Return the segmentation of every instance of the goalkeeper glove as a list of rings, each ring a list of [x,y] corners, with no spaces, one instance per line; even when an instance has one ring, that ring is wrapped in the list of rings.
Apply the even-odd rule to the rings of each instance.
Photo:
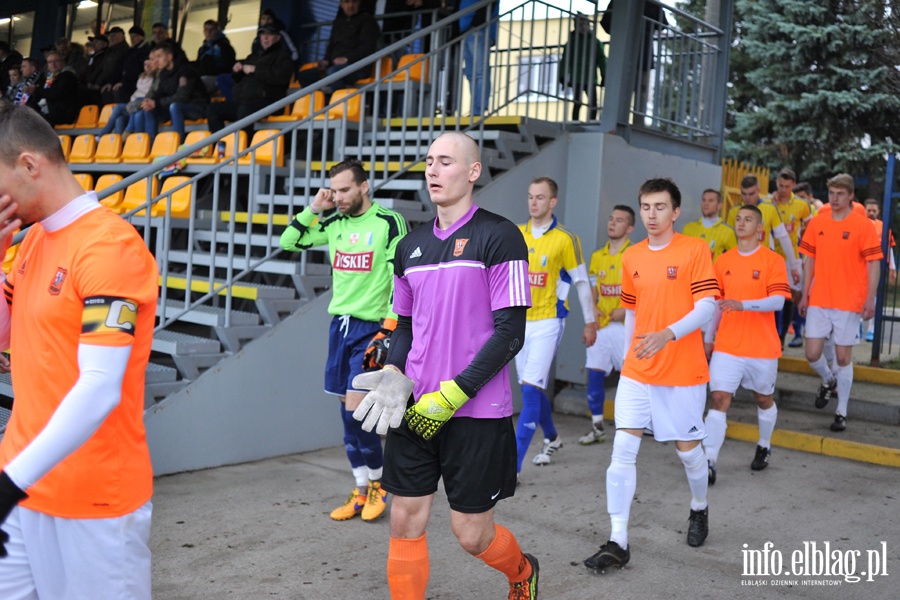
[[[17,486],[4,471],[0,471],[0,525],[2,525],[14,507],[22,500],[28,497],[26,493]],[[9,535],[0,528],[0,558],[7,557],[7,552],[5,548],[5,544],[9,539]]]
[[[362,428],[366,431],[371,431],[377,425],[376,432],[380,435],[385,435],[389,427],[398,427],[402,420],[403,412],[415,383],[392,365],[380,370],[361,374],[354,377],[352,384],[355,389],[371,390],[363,399],[353,414],[353,418],[359,421],[363,421]]]
[[[426,440],[430,440],[453,415],[459,409],[470,399],[453,380],[441,382],[439,391],[434,392],[423,395],[416,404],[406,410],[405,415],[409,428]]]
[[[391,335],[396,327],[397,323],[396,319],[387,318],[382,321],[382,327],[378,333],[372,339],[365,353],[363,360],[363,370],[368,371],[383,368],[387,357],[390,346]]]

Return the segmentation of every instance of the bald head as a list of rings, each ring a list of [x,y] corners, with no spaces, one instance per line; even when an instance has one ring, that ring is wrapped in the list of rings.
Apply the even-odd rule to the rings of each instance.
[[[465,133],[453,131],[454,132],[447,132],[438,137],[435,141],[444,140],[450,141],[457,149],[460,157],[464,160],[466,165],[469,166],[481,162],[480,151],[477,142],[471,137]]]

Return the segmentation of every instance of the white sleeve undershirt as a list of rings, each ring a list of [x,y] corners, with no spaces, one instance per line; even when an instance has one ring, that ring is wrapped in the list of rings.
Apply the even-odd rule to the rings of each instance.
[[[718,302],[716,302],[714,313],[704,334],[704,343],[714,343],[716,334],[722,315],[722,311]]]
[[[625,347],[623,356],[627,356],[632,345],[635,327],[635,313],[633,309],[625,309],[624,326],[624,335]]]
[[[694,308],[681,319],[675,323],[668,326],[675,336],[674,339],[678,340],[689,334],[703,325],[709,322],[715,310],[716,303],[713,297],[704,297],[694,302]]]
[[[780,223],[772,229],[773,236],[778,240],[787,259],[789,270],[793,270],[799,267],[798,260],[789,235],[783,223]]]
[[[583,313],[585,325],[595,322],[595,315],[593,307],[593,295],[586,266],[581,264],[572,269],[568,269],[567,272],[575,285],[576,291]]]
[[[84,444],[98,429],[109,414],[120,403],[122,383],[132,348],[128,346],[111,347],[80,344],[78,350],[79,378],[60,404],[42,431],[3,470],[20,489],[26,490],[36,483],[54,467]]]
[[[765,298],[753,300],[746,300],[742,301],[744,311],[761,312],[775,312],[780,310],[783,308],[785,300],[784,296],[778,295],[774,295]]]

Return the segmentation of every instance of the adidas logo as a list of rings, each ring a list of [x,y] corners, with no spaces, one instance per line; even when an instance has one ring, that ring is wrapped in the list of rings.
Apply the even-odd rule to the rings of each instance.
[[[439,414],[445,411],[444,410],[440,405],[439,405],[435,403],[431,403],[428,408],[428,414]]]
[[[411,254],[409,257],[411,259],[417,258],[422,256],[422,253],[420,247],[417,247]]]
[[[688,432],[689,434],[698,432],[698,430],[696,426],[693,426]]]
[[[730,270],[727,270],[725,274],[726,276],[730,276],[731,275]]]
[[[633,275],[633,278],[639,278],[639,274],[636,270]]]

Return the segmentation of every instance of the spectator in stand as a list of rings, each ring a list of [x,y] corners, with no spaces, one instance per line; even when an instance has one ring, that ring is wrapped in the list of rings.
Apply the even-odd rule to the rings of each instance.
[[[488,109],[491,93],[490,68],[490,49],[496,42],[498,30],[499,0],[486,7],[479,9],[460,18],[459,23],[461,33],[465,35],[463,44],[464,64],[464,75],[469,82],[472,98],[470,115],[475,116],[482,116]],[[477,0],[461,0],[459,6],[460,11],[464,10],[477,2]],[[487,27],[481,27],[489,21],[488,7],[491,11],[489,19],[494,21]]]
[[[164,23],[158,22],[152,25],[151,30],[151,50],[154,49],[164,43],[170,43],[174,48],[176,62],[181,61],[187,61],[188,59],[186,54],[178,43],[174,39],[169,37],[167,27]]]
[[[102,104],[114,103],[116,98],[113,86],[121,82],[124,62],[130,48],[125,39],[125,31],[120,27],[113,27],[108,33],[109,44],[103,64],[99,82],[101,86],[100,91]]]
[[[148,58],[151,49],[150,42],[146,39],[144,30],[138,26],[132,26],[129,30],[129,34],[131,45],[123,60],[121,73],[119,81],[113,84],[112,88],[116,103],[128,103],[135,91],[138,80],[143,74],[145,70],[145,63]]]
[[[28,57],[24,59],[21,66],[21,70],[23,78],[22,85],[18,93],[11,100],[14,104],[21,105],[26,105],[37,110],[37,98],[33,97],[35,93],[43,84],[43,74],[40,63],[37,59]]]
[[[85,77],[87,68],[87,59],[85,53],[85,47],[81,44],[70,42],[69,38],[59,37],[55,44],[55,50],[61,54],[65,61],[65,67],[73,72],[81,85]]]
[[[8,43],[4,41],[0,41],[0,91],[5,90],[10,86],[10,77],[9,72],[12,67],[21,65],[23,58],[20,53],[12,49]]]
[[[99,104],[102,102],[100,89],[103,85],[104,63],[106,59],[109,41],[107,36],[101,34],[89,38],[89,43],[88,52],[90,56],[86,72],[85,91],[84,100],[86,104]]]
[[[207,20],[204,24],[204,41],[198,51],[197,59],[194,63],[194,67],[200,76],[210,94],[214,93],[217,89],[216,76],[230,73],[236,61],[235,51],[230,42],[221,29],[219,23],[214,20]]]
[[[10,82],[3,92],[3,98],[11,102],[15,98],[21,87],[23,78],[22,79],[21,65],[16,65],[8,69],[7,76]]]
[[[335,73],[371,55],[376,51],[381,35],[378,24],[373,15],[360,11],[360,0],[340,0],[341,12],[334,21],[324,58],[318,61],[318,69],[311,69],[301,72],[298,77],[301,85],[309,85],[322,78]],[[363,68],[355,70],[341,78],[333,87],[352,87],[356,81],[369,75],[371,67],[367,66]]]
[[[34,91],[32,96],[36,101],[39,111],[52,126],[74,123],[78,116],[81,106],[78,100],[78,81],[76,75],[65,67],[65,58],[58,52],[54,50],[47,53],[47,74],[42,86]]]
[[[156,70],[153,62],[149,57],[144,62],[144,71],[136,82],[135,90],[127,103],[118,103],[114,108],[112,114],[100,134],[101,136],[113,132],[122,135],[139,131],[146,131],[146,119],[141,106],[143,100],[156,89]]]
[[[225,127],[225,121],[235,121],[247,116],[284,97],[294,70],[294,65],[283,43],[278,29],[273,24],[259,27],[260,49],[252,53],[242,61],[235,63],[232,69],[232,77],[234,81],[233,93],[234,99],[210,104],[207,113],[210,131],[215,132]]]
[[[263,10],[260,16],[258,25],[260,28],[271,25],[278,30],[281,40],[295,65],[299,66],[300,56],[295,44],[287,32],[285,24],[277,17],[272,9],[267,8]],[[257,52],[262,44],[259,35],[252,41],[251,53]]]
[[[152,50],[151,55],[155,67],[158,71],[158,81],[156,89],[141,104],[143,110],[152,112],[151,118],[147,118],[147,132],[154,138],[160,122],[171,119],[173,128],[183,141],[185,133],[185,119],[199,119],[204,117],[209,98],[205,88],[196,72],[186,61],[176,60],[176,48],[170,43],[163,43]]]
[[[603,86],[606,69],[606,59],[602,44],[592,29],[587,15],[578,14],[575,21],[575,28],[571,31],[563,51],[559,76],[559,82],[564,87],[573,89],[573,104],[572,121],[579,121],[583,95],[588,95],[588,120],[595,121],[599,119],[599,99],[598,86]]]

